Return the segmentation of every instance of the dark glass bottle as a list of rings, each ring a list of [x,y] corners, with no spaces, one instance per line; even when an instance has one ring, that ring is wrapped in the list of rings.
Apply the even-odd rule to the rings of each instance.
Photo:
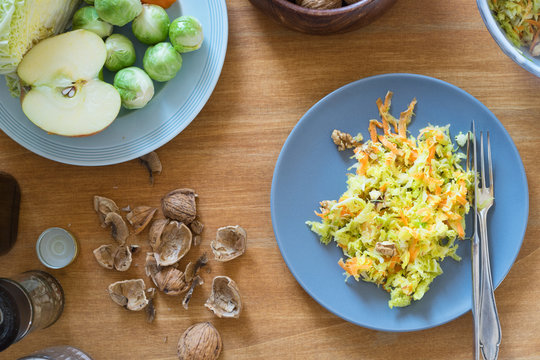
[[[10,175],[0,171],[0,256],[6,253],[11,249],[15,242],[17,235],[20,198],[20,188],[16,180]]]
[[[55,323],[62,313],[64,305],[64,294],[60,283],[51,275],[43,271],[33,270],[16,275],[10,279],[0,277],[0,352],[20,340],[33,331],[46,328]]]

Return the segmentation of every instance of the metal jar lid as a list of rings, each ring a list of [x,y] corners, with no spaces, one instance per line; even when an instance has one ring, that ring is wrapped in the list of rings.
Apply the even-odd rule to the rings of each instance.
[[[44,231],[39,237],[36,244],[36,249],[39,260],[46,266],[53,269],[60,269],[70,264],[75,258],[78,252],[78,246],[75,237],[69,232],[64,229],[57,227],[53,227]]]

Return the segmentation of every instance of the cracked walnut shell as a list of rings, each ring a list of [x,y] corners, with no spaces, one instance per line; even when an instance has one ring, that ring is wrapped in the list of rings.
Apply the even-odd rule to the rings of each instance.
[[[94,250],[93,253],[95,257],[97,262],[103,267],[109,269],[115,269],[118,271],[127,271],[130,267],[132,262],[132,258],[133,250],[134,246],[130,246],[126,245],[121,246],[110,244],[106,245],[103,245]]]
[[[173,265],[183,258],[191,248],[192,236],[190,229],[183,223],[176,221],[170,221],[164,225],[160,222],[156,227],[152,226],[150,237],[150,243],[155,253],[155,255],[158,265],[163,266]]]
[[[218,359],[222,350],[222,342],[220,334],[211,323],[207,322],[191,325],[180,337],[177,348],[177,352],[179,360],[214,360]]]
[[[211,293],[205,304],[207,308],[214,312],[214,314],[220,318],[239,318],[242,308],[242,299],[237,285],[233,280],[226,276],[216,276],[213,280]]]
[[[146,206],[138,206],[126,215],[126,218],[133,227],[135,235],[143,231],[150,222],[158,208],[154,208]]]
[[[111,232],[112,236],[120,245],[124,245],[129,235],[129,230],[126,224],[121,215],[114,212],[110,212],[106,215],[104,223],[111,226]]]
[[[139,311],[145,308],[148,304],[148,300],[146,297],[144,280],[140,279],[119,281],[109,285],[108,290],[110,296],[113,301],[129,310],[135,311]]]
[[[228,226],[217,229],[216,239],[211,242],[211,246],[215,259],[222,262],[229,261],[243,254],[246,248],[247,233],[241,226],[237,225],[235,226]]]
[[[116,212],[119,208],[113,200],[103,197],[95,195],[93,199],[94,209],[97,213],[102,227],[106,227],[105,220],[106,215],[111,212]]]

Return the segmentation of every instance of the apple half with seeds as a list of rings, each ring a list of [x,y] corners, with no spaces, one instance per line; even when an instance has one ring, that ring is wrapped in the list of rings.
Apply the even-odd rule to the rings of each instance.
[[[17,70],[22,86],[21,102],[23,112],[36,125],[51,134],[74,137],[92,135],[101,131],[111,124],[118,114],[121,104],[120,95],[113,86],[99,79],[99,74],[105,62],[107,53],[103,40],[93,32],[81,29],[48,38],[35,45],[23,58]]]

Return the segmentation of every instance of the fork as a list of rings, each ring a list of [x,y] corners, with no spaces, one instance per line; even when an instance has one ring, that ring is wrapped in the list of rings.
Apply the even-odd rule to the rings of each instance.
[[[487,159],[489,170],[489,187],[486,180],[483,133],[481,131],[480,136],[480,144],[481,178],[482,184],[481,188],[479,182],[475,184],[476,203],[480,234],[480,249],[481,253],[480,272],[479,316],[479,336],[480,346],[484,359],[489,360],[495,360],[498,356],[499,347],[501,340],[501,329],[495,301],[490,262],[487,226],[487,214],[494,201],[494,185],[489,132],[487,132]]]
[[[472,308],[473,324],[474,328],[473,337],[473,360],[480,360],[479,320],[480,273],[480,260],[478,232],[478,222],[476,202],[477,167],[475,122],[473,120],[471,124],[471,130],[468,135],[467,140],[467,149],[466,172],[473,171],[474,177],[475,192],[474,193],[474,202],[473,233],[471,237],[471,248],[472,284],[473,286],[472,291],[473,299]]]

